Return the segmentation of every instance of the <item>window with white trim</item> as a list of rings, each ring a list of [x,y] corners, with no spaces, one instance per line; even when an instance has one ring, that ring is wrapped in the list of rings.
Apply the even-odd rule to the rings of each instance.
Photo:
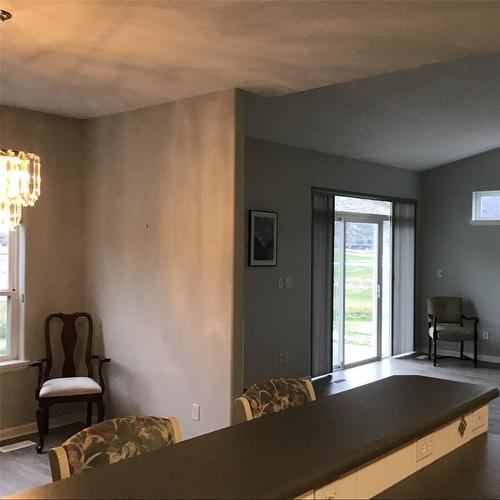
[[[16,231],[0,230],[0,362],[19,359],[20,355],[20,334],[22,322],[21,319],[22,308],[20,299],[22,295],[19,289],[20,281],[20,273],[22,265],[20,265],[24,260],[20,254],[20,234],[23,226],[19,226]]]
[[[483,191],[473,192],[473,198],[472,223],[479,224],[500,224],[500,190],[494,191]]]

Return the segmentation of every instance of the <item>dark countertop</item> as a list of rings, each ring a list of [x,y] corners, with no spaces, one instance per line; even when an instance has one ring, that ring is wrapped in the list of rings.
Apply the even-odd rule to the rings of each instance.
[[[424,435],[497,397],[499,389],[419,376],[393,376],[295,408],[277,414],[212,432],[148,454],[96,469],[58,482],[21,492],[12,498],[291,498],[334,481],[341,475],[389,451]]]
[[[421,470],[382,493],[374,498],[381,499],[484,499],[500,498],[500,435],[490,434],[483,434]]]

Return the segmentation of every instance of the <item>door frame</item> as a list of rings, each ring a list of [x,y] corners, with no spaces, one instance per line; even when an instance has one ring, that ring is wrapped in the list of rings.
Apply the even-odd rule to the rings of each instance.
[[[382,359],[382,316],[383,294],[383,227],[384,221],[391,221],[390,216],[378,214],[368,214],[353,212],[334,212],[334,222],[343,222],[341,240],[342,250],[339,261],[339,265],[341,270],[341,280],[342,284],[341,295],[342,313],[339,343],[341,346],[341,365],[333,365],[333,355],[332,358],[332,370],[338,370],[353,367],[377,361]],[[346,223],[367,223],[377,225],[377,240],[376,244],[377,254],[377,274],[376,278],[377,282],[377,299],[376,350],[376,356],[352,363],[345,363],[345,259],[346,247],[345,245]],[[335,305],[332,300],[332,307]]]
[[[343,196],[354,198],[378,200],[396,203],[410,204],[415,206],[415,215],[414,228],[415,234],[413,271],[415,277],[418,263],[417,245],[419,230],[419,200],[415,198],[385,194],[378,194],[362,191],[331,188],[317,185],[312,185],[310,191],[312,196],[316,193],[321,193],[332,197]],[[391,294],[391,336],[390,357],[392,357],[394,352],[394,340],[395,336],[394,327],[394,290],[392,287]],[[332,337],[333,325],[333,315],[332,313],[329,333],[331,341],[329,345],[332,363],[330,366],[331,372],[327,372],[314,376],[316,379],[327,375],[339,369],[333,366],[333,341]],[[414,301],[413,316],[414,348],[416,344],[417,320],[417,281],[415,278],[414,283]],[[391,259],[392,273],[392,281],[394,281],[394,239],[395,227],[392,223],[391,235],[392,241]],[[311,372],[314,364],[314,350],[313,346],[314,340],[311,334],[310,364]],[[314,285],[312,277],[314,272],[311,269],[311,279],[310,283],[312,292]],[[310,318],[310,327],[312,332],[313,322],[313,316],[311,313]],[[314,245],[311,230],[311,249]],[[313,214],[311,210],[311,228],[313,224]],[[312,312],[313,293],[311,293],[311,310]],[[311,268],[314,264],[312,258],[311,260]]]

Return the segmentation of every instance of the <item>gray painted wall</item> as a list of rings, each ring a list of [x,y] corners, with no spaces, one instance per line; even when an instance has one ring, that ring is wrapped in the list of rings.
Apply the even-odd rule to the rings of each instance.
[[[500,149],[490,152],[427,171],[422,174],[422,210],[420,238],[420,294],[417,345],[427,346],[425,297],[436,295],[455,295],[464,297],[466,301],[466,312],[479,314],[481,332],[485,329],[489,331],[488,342],[480,340],[478,353],[493,356],[500,356],[500,226],[470,226],[473,191],[500,189]],[[443,269],[443,279],[436,279],[436,269]],[[454,349],[458,344],[443,344],[443,348]]]
[[[245,204],[247,212],[251,209],[275,211],[279,212],[279,235],[278,266],[271,268],[245,267],[245,337],[244,378],[245,386],[272,376],[305,376],[310,374],[310,303],[311,281],[311,187],[320,187],[332,189],[415,199],[419,197],[420,181],[418,173],[325,154],[264,141],[247,137],[245,152]],[[278,289],[278,276],[292,276],[294,285],[291,289]],[[279,364],[279,352],[290,352],[289,364]]]

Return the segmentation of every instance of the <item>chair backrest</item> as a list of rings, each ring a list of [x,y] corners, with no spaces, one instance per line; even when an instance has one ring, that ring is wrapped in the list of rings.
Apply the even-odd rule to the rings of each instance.
[[[287,378],[276,378],[257,384],[252,385],[243,395],[235,400],[234,405],[234,415],[236,422],[242,422],[262,417],[263,415],[273,414],[285,409],[316,400],[314,389],[310,380],[295,379]]]
[[[168,418],[145,416],[132,416],[109,419],[82,430],[64,442],[61,446],[50,450],[49,457],[53,481],[66,478],[74,474],[78,474],[92,469],[157,450],[163,447],[169,446],[182,440],[181,431],[177,420],[174,416]]]
[[[427,313],[434,318],[437,318],[437,321],[441,323],[462,323],[462,315],[463,311],[462,306],[462,298],[456,297],[439,296],[437,297],[433,297],[427,298]]]
[[[93,324],[90,314],[83,312],[70,314],[58,313],[51,314],[46,318],[45,325],[45,336],[46,356],[47,360],[44,377],[45,380],[49,379],[53,361],[51,345],[51,324],[57,319],[62,321],[62,328],[60,332],[60,337],[64,354],[64,360],[63,364],[61,377],[72,377],[76,376],[76,369],[74,357],[78,339],[78,332],[76,323],[79,318],[85,318],[88,323],[88,330],[84,354],[85,362],[89,377],[93,377],[93,372],[91,360],[91,355],[93,332]]]

